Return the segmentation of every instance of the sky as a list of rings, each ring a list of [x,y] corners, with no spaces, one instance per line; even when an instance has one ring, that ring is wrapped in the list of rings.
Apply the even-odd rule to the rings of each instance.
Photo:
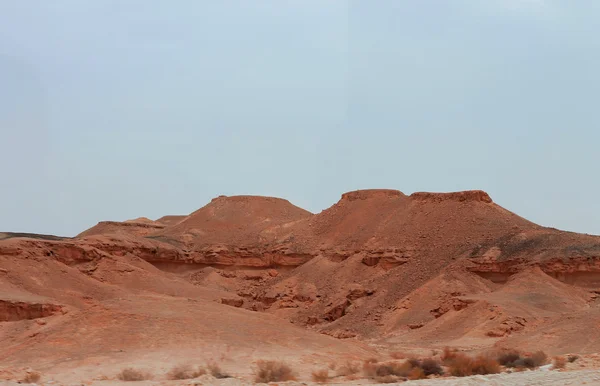
[[[391,188],[407,192],[483,189],[500,205],[538,224],[567,230],[600,235],[600,150],[600,3],[596,0],[368,0],[160,1],[132,0],[0,0],[0,231],[18,231],[73,236],[100,221],[190,213],[219,195],[251,194],[283,197],[315,214],[335,203],[343,192],[367,188]]]

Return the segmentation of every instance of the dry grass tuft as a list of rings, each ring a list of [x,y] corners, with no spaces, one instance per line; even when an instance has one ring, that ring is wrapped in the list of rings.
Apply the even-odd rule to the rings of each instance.
[[[262,360],[257,362],[257,371],[255,377],[255,382],[259,383],[280,382],[291,381],[296,380],[292,370],[288,365],[283,362],[279,361],[266,361]]]
[[[117,376],[119,380],[124,381],[142,381],[147,380],[153,378],[150,374],[143,371],[131,368],[126,368],[121,371]]]
[[[232,378],[230,377],[232,376],[223,371],[217,363],[213,362],[210,363],[206,365],[210,374],[214,377],[218,379]]]
[[[418,362],[418,367],[418,368],[422,369],[425,375],[425,376],[434,375],[441,375],[443,374],[443,370],[440,363],[436,360],[432,358],[427,358],[422,361]],[[417,378],[420,379],[422,378]]]
[[[408,379],[413,380],[427,379],[427,376],[425,372],[422,368],[416,367],[410,371],[408,375]]]
[[[555,356],[553,362],[553,368],[559,369],[563,369],[566,368],[567,359],[561,356]]]
[[[407,379],[424,379],[431,375],[439,375],[443,374],[443,370],[439,362],[431,357],[423,360],[419,360],[415,358],[411,358],[401,363],[397,362],[376,363],[372,362],[365,362],[363,368],[364,375],[368,378],[380,383],[386,383],[399,382]]]
[[[360,367],[360,363],[358,362],[348,360],[345,364],[338,368],[337,373],[336,371],[336,376],[349,376],[354,375],[359,373],[361,369]]]
[[[548,363],[548,358],[547,354],[542,351],[538,351],[531,355],[532,362],[533,360],[534,367],[538,367],[544,365]]]
[[[499,363],[494,359],[488,356],[480,355],[473,359],[472,366],[473,374],[481,375],[492,374],[496,374],[502,372]]]
[[[313,371],[312,374],[312,380],[315,382],[320,383],[324,383],[328,381],[329,379],[329,373],[328,369],[323,369],[321,370]]]
[[[518,367],[514,364],[521,359],[521,355],[518,351],[514,350],[510,350],[508,351],[502,352],[498,355],[497,360],[500,365],[507,367]]]
[[[25,376],[22,382],[27,383],[37,383],[41,378],[41,374],[37,372],[33,371],[32,372],[28,372]]]
[[[447,364],[454,359],[455,359],[458,354],[458,352],[456,349],[452,349],[446,346],[443,350],[441,357],[443,364]]]
[[[567,359],[569,363],[573,363],[574,362],[580,358],[579,356],[574,354],[571,354],[567,356]]]
[[[461,377],[475,375],[495,374],[500,372],[500,365],[496,360],[488,356],[480,355],[474,358],[473,358],[461,353],[455,355],[453,359],[446,361],[449,368],[450,374],[454,376]]]
[[[189,365],[180,365],[175,367],[167,374],[167,378],[171,380],[179,380],[192,379],[197,378],[205,374],[206,374],[206,370],[201,368],[195,370]]]

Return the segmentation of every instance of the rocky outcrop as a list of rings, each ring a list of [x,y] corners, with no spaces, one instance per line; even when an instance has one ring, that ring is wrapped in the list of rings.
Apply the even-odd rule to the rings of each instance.
[[[410,195],[410,198],[416,201],[421,201],[438,202],[447,201],[470,202],[476,202],[491,203],[493,202],[490,196],[486,192],[479,190],[471,190],[469,191],[465,191],[445,193],[416,192]]]
[[[0,322],[26,320],[48,317],[63,310],[62,306],[53,304],[33,303],[18,301],[0,300]]]
[[[342,194],[341,201],[347,201],[364,200],[372,198],[380,197],[387,198],[406,197],[406,195],[400,191],[396,190],[388,189],[367,189],[365,190],[358,190],[349,192]]]

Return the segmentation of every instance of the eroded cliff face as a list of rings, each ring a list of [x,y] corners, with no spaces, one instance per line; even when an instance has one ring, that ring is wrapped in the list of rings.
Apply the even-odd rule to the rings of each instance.
[[[600,288],[600,237],[563,232],[552,229],[544,229],[531,232],[525,232],[509,235],[495,242],[495,246],[478,246],[468,253],[468,260],[471,264],[469,270],[491,280],[499,282],[505,281],[512,275],[530,267],[538,267],[545,273],[563,282],[579,286],[594,288]]]
[[[50,316],[63,311],[63,306],[52,304],[36,303],[7,300],[0,300],[0,322],[26,320],[42,318]]]

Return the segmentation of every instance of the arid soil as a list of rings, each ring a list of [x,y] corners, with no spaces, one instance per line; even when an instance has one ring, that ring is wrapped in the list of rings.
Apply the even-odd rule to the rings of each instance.
[[[600,237],[566,232],[537,225],[495,204],[485,191],[406,194],[393,190],[365,190],[346,193],[330,208],[315,215],[279,198],[249,196],[219,197],[189,215],[165,216],[155,221],[143,218],[122,222],[104,221],[73,238],[0,232],[0,379],[16,381],[30,368],[59,383],[92,382],[105,385],[117,382],[116,374],[127,366],[142,366],[157,374],[150,384],[165,381],[169,368],[183,362],[198,364],[216,362],[238,380],[207,380],[203,382],[252,382],[253,364],[262,359],[284,360],[300,372],[296,378],[309,382],[312,371],[332,362],[360,361],[373,357],[385,360],[396,351],[420,358],[449,346],[475,355],[501,349],[542,350],[551,356],[575,353],[589,359],[600,350]],[[546,384],[579,374],[589,383],[597,381],[598,372],[574,372],[600,367],[593,359],[572,363],[566,372],[539,371]],[[536,384],[538,371],[484,376],[490,384]],[[432,384],[473,384],[468,379],[426,380]],[[333,383],[360,382],[337,377]]]

